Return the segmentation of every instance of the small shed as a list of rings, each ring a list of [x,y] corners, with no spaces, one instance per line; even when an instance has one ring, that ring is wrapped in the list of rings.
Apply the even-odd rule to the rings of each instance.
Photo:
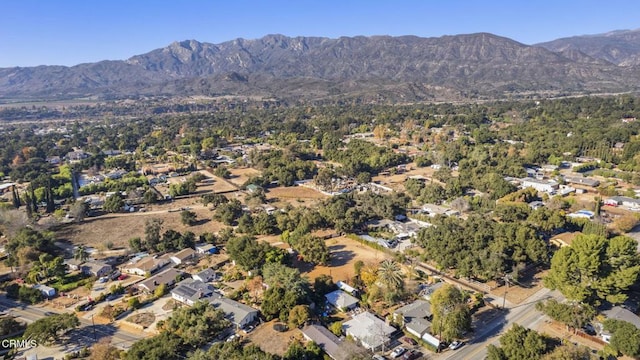
[[[42,294],[46,297],[50,298],[55,296],[56,294],[56,289],[42,284],[37,284],[32,287],[35,289],[41,291]]]

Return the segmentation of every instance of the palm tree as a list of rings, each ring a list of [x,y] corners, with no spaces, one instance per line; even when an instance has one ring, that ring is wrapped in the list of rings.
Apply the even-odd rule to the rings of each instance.
[[[378,281],[387,287],[387,289],[395,291],[400,290],[404,287],[404,275],[399,265],[396,261],[390,260],[385,260],[380,263],[378,270]]]
[[[74,259],[79,261],[82,262],[86,261],[87,260],[89,255],[84,245],[80,245],[75,248],[74,255]]]

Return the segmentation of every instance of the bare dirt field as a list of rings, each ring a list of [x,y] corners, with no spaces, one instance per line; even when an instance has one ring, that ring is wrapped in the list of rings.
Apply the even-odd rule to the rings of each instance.
[[[432,178],[433,175],[436,170],[429,167],[424,167],[420,168],[415,165],[415,163],[407,164],[407,169],[410,169],[402,174],[390,175],[380,175],[373,177],[373,181],[377,181],[386,186],[388,186],[398,191],[404,191],[404,187],[403,184],[405,180],[411,176],[423,176],[439,184],[439,181]]]
[[[299,269],[302,274],[306,276],[312,281],[317,277],[323,274],[330,275],[335,281],[351,279],[355,275],[354,264],[356,261],[361,260],[366,264],[369,262],[379,262],[390,257],[389,255],[381,251],[376,250],[344,236],[337,237],[325,240],[331,252],[331,260],[329,266],[316,266],[303,262],[294,261],[294,266]],[[289,245],[281,241],[280,236],[262,236],[258,238],[274,246],[285,249],[289,248]],[[324,233],[332,233],[332,230],[314,233],[319,236]]]
[[[343,236],[326,240],[326,243],[331,252],[331,260],[329,266],[318,266],[312,267],[303,263],[299,265],[301,272],[312,280],[319,276],[324,274],[329,275],[333,278],[334,282],[347,280],[352,278],[355,274],[354,263],[359,260],[363,261],[366,264],[370,262],[378,262],[391,257],[383,252],[369,247],[346,237]]]
[[[262,173],[258,170],[251,168],[230,168],[229,170],[232,175],[232,177],[228,180],[239,187],[243,185],[249,178],[262,175]]]
[[[57,232],[57,240],[67,240],[75,244],[80,244],[95,247],[99,250],[111,241],[115,248],[128,246],[128,240],[134,237],[144,237],[144,226],[147,219],[158,218],[164,221],[163,230],[173,229],[180,232],[191,231],[198,235],[205,232],[217,232],[226,226],[222,224],[212,220],[213,212],[196,202],[196,198],[176,200],[167,204],[147,206],[147,212],[108,214],[96,217],[88,218],[81,224],[70,224]],[[189,208],[196,213],[198,221],[196,225],[192,226],[182,225],[179,208]]]
[[[513,304],[520,304],[543,287],[543,282],[542,280],[548,271],[537,271],[534,269],[522,276],[520,283],[524,286],[510,286],[506,288],[502,285],[491,290],[490,293],[503,298],[506,289],[506,299]]]
[[[262,324],[246,337],[250,341],[261,348],[265,352],[276,354],[281,356],[284,355],[291,343],[296,339],[302,339],[301,333],[296,329],[289,330],[284,332],[274,331],[273,326],[278,321],[274,320],[269,322]]]
[[[306,187],[298,186],[291,187],[279,187],[266,190],[266,197],[274,206],[281,207],[286,205],[287,203],[295,206],[303,204],[306,205],[311,205],[316,203],[320,200],[326,198],[327,196],[315,190]]]

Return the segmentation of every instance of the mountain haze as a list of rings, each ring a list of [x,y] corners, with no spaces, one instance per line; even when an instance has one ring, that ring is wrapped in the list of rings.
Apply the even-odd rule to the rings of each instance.
[[[270,35],[254,40],[238,39],[218,44],[204,43],[193,40],[175,42],[166,47],[120,61],[105,61],[68,67],[58,66],[21,67],[0,69],[0,99],[21,98],[69,98],[90,96],[110,98],[150,95],[251,95],[264,97],[318,99],[345,96],[399,100],[421,100],[475,97],[498,97],[528,93],[564,94],[636,90],[640,84],[640,77],[633,66],[622,66],[569,47],[554,52],[541,46],[528,46],[510,39],[486,33],[426,38],[411,36],[393,37],[389,36],[325,38],[319,37],[289,37],[281,35]]]
[[[541,43],[536,45],[558,52],[569,50],[577,50],[591,57],[604,60],[622,66],[636,66],[640,65],[640,29],[634,30],[624,30],[614,31],[602,34],[577,36],[559,39],[548,42]]]

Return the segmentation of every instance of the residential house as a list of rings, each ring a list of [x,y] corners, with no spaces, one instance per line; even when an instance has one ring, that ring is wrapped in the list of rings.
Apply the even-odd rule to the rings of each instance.
[[[545,206],[545,204],[541,201],[533,201],[529,203],[528,202],[529,207],[533,210],[536,210],[540,208]]]
[[[88,261],[80,266],[81,271],[86,274],[97,277],[102,277],[107,275],[113,270],[112,266],[106,263],[101,261],[97,261],[93,260],[94,261]]]
[[[524,188],[531,187],[538,191],[547,193],[551,194],[555,194],[559,187],[559,185],[556,181],[550,180],[546,180],[531,178],[520,178],[521,187]]]
[[[565,182],[572,184],[582,185],[592,187],[597,187],[601,184],[598,180],[587,177],[577,176],[565,176],[564,178]]]
[[[615,306],[610,309],[603,311],[603,314],[609,319],[625,321],[630,323],[636,327],[636,328],[640,329],[640,319],[637,315],[630,311],[620,306]],[[601,334],[602,341],[609,343],[612,335],[604,330]]]
[[[342,324],[342,329],[347,336],[350,336],[368,350],[375,351],[390,343],[392,334],[394,334],[397,330],[370,312],[365,311],[356,315],[350,320]]]
[[[301,330],[302,334],[308,341],[312,341],[319,345],[330,358],[336,360],[349,360],[352,356],[344,347],[344,342],[342,341],[325,327],[320,325],[313,324],[305,327]]]
[[[459,212],[453,209],[433,204],[424,204],[421,210],[429,216],[434,217],[438,215],[455,216],[459,215]]]
[[[89,154],[81,150],[75,150],[77,151],[72,151],[68,153],[67,152],[66,158],[71,161],[79,161],[85,159],[89,157]]]
[[[201,281],[190,278],[187,278],[178,283],[171,293],[173,299],[182,303],[192,306],[198,301],[204,300],[211,297],[214,292],[214,287]]]
[[[152,274],[163,268],[165,266],[172,262],[164,257],[155,257],[147,256],[138,259],[137,261],[127,264],[121,267],[121,271],[126,273],[135,275],[144,276],[147,274]]]
[[[621,205],[628,208],[635,209],[640,209],[640,199],[635,199],[630,197],[622,196],[613,196],[606,200],[605,204],[609,205],[613,205],[614,203],[618,205]]]
[[[182,250],[181,250],[172,256],[170,258],[173,263],[177,265],[179,265],[190,259],[194,258],[196,254],[195,250],[191,248],[186,248]]]
[[[192,275],[192,278],[199,281],[206,283],[216,280],[218,278],[217,274],[213,269],[209,268],[206,269],[201,271],[197,273]]]
[[[252,323],[258,319],[258,310],[246,305],[222,296],[214,292],[212,296],[209,300],[213,306],[223,311],[227,316],[227,317],[236,327],[241,328]]]
[[[432,318],[432,314],[430,306],[430,302],[423,300],[417,300],[412,303],[397,309],[393,314],[394,320],[401,325],[410,333],[420,338],[429,331],[432,323],[428,320]]]
[[[174,268],[170,268],[151,277],[137,284],[138,289],[145,292],[149,293],[153,293],[157,287],[163,284],[168,287],[176,283],[176,279],[181,276],[182,276],[182,272]]]
[[[196,246],[196,250],[198,254],[215,254],[219,252],[218,248],[215,245],[211,244],[201,244]]]
[[[56,289],[42,284],[37,284],[32,286],[32,288],[40,291],[43,295],[44,296],[48,298],[54,297],[56,294]]]
[[[430,301],[431,297],[432,294],[438,289],[442,287],[445,283],[441,281],[433,284],[424,284],[420,286],[420,291],[419,295],[423,298],[428,301]]]
[[[357,307],[359,300],[353,296],[341,290],[336,290],[325,295],[327,302],[332,306],[342,311],[348,311]]]
[[[78,259],[72,258],[73,259],[68,259],[64,260],[64,262],[67,266],[69,270],[73,271],[80,270],[81,265],[84,264],[84,261]]]

